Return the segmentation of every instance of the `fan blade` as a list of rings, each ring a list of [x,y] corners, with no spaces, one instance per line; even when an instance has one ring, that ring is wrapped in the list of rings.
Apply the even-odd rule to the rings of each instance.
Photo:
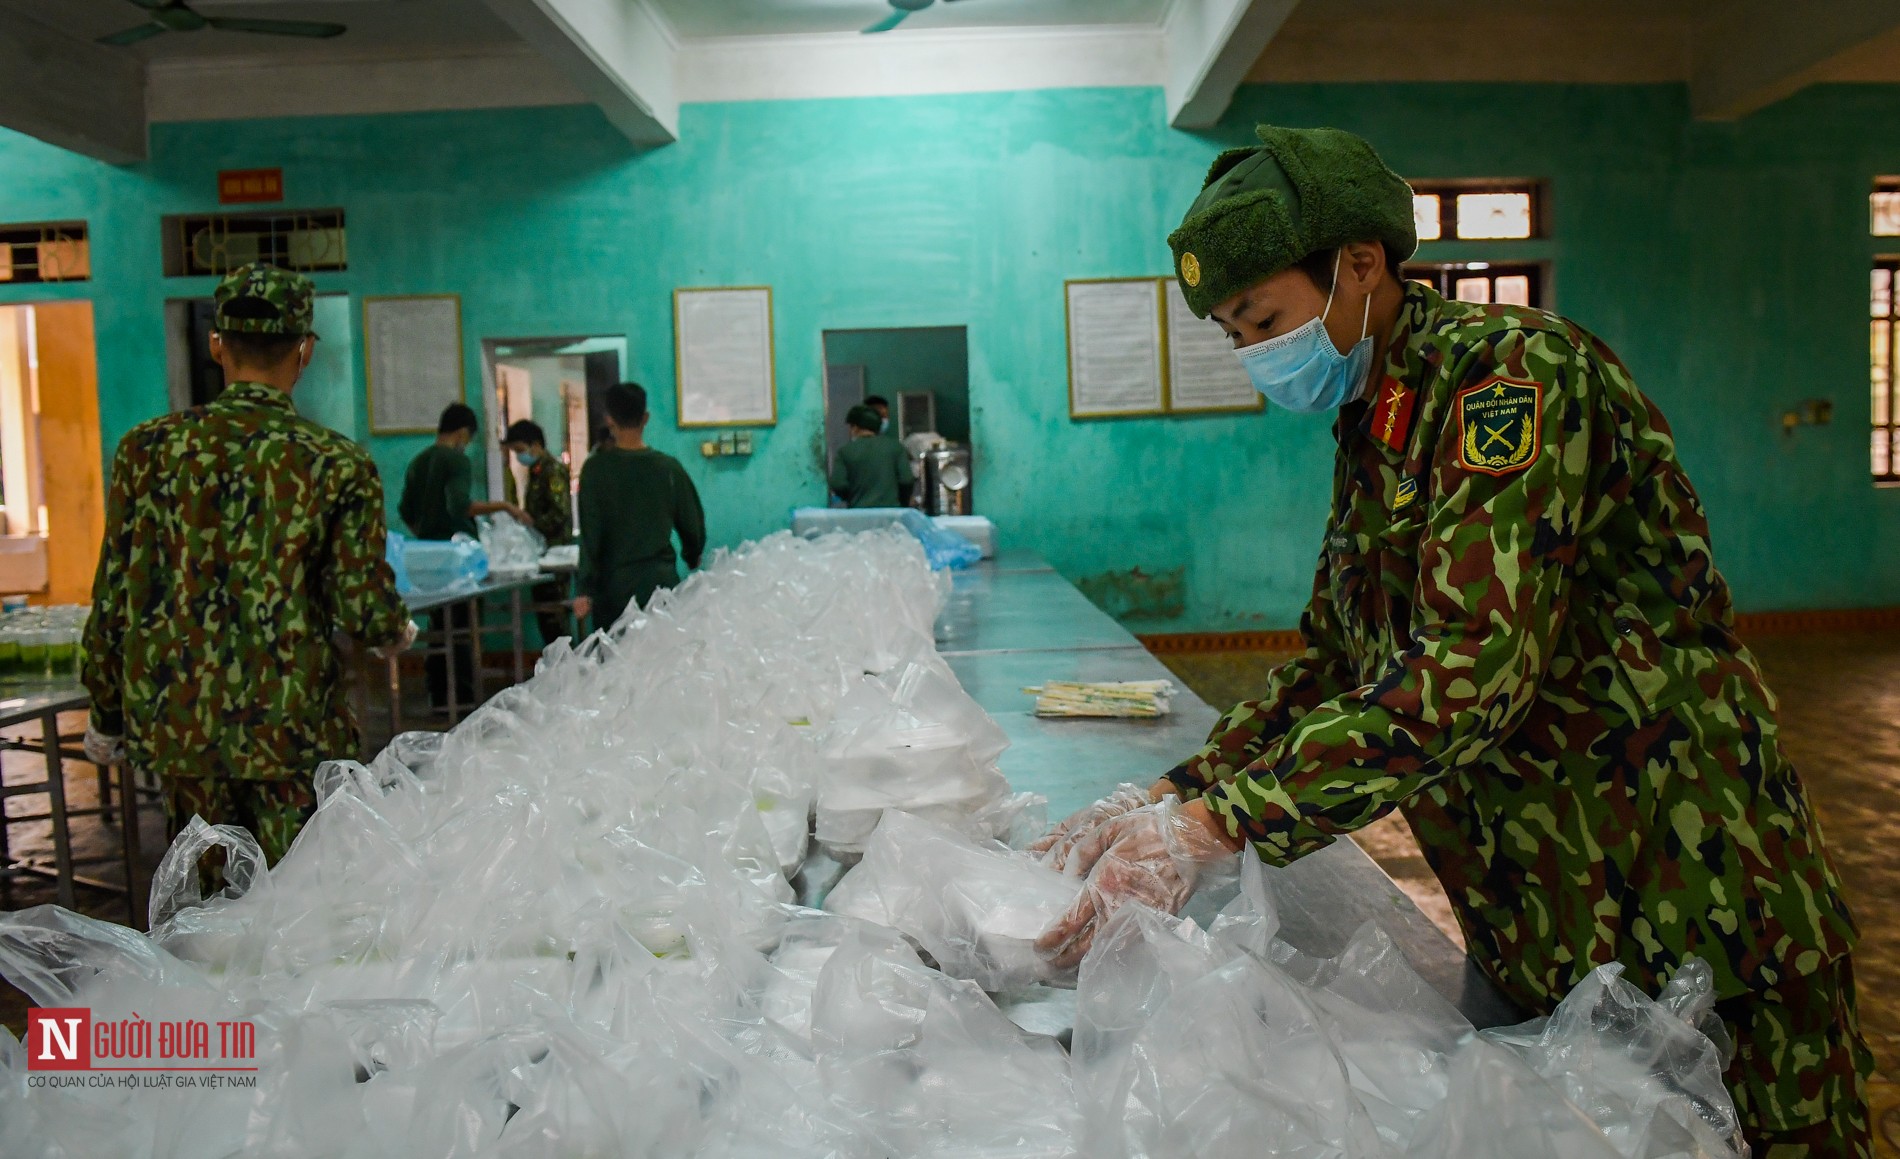
[[[906,10],[896,10],[884,19],[862,30],[863,34],[872,34],[888,32],[894,29],[904,21],[911,13]]]
[[[347,30],[345,25],[318,22],[241,18],[205,17],[207,25],[214,29],[225,31],[309,38],[329,38],[341,35]]]
[[[134,44],[169,31],[164,26],[154,23],[148,23],[96,38],[96,43],[114,46],[126,46]]]

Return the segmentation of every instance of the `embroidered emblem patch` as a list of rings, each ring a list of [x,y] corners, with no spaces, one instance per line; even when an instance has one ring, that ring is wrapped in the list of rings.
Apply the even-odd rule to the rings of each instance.
[[[1526,468],[1536,460],[1541,450],[1541,384],[1494,378],[1457,394],[1455,409],[1459,424],[1459,460],[1465,468],[1499,477]]]
[[[1419,484],[1416,478],[1406,478],[1399,481],[1392,509],[1395,513],[1408,508],[1416,502],[1419,494]]]
[[[1201,268],[1197,257],[1191,251],[1183,254],[1180,260],[1180,272],[1182,280],[1191,288],[1198,287],[1201,280]]]

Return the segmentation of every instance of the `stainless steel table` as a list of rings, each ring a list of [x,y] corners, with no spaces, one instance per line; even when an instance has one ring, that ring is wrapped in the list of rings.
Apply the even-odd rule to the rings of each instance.
[[[491,672],[482,665],[480,602],[487,596],[508,596],[512,647],[512,682],[519,683],[525,679],[524,594],[537,585],[556,577],[540,570],[530,574],[493,577],[471,587],[461,587],[445,591],[407,594],[403,598],[412,617],[436,610],[446,610],[443,629],[424,632],[419,639],[421,655],[443,654],[447,671],[445,711],[453,724],[464,710],[471,710],[481,702],[481,680]],[[390,733],[392,737],[402,732],[400,656],[390,656],[386,662]],[[470,675],[476,703],[461,705],[457,702],[456,642],[466,636],[474,671]],[[457,627],[453,608],[467,608],[466,627]]]
[[[954,574],[952,595],[937,625],[938,647],[968,692],[994,717],[1012,742],[999,764],[1015,788],[1045,794],[1053,816],[1063,816],[1125,781],[1145,787],[1201,745],[1220,714],[1183,687],[1175,697],[1171,715],[1154,720],[1038,719],[1023,688],[1052,680],[1176,680],[1132,635],[1087,600],[1033,553],[1017,549]],[[1373,921],[1391,937],[1421,976],[1479,1027],[1514,1023],[1523,1017],[1357,845],[1346,839],[1269,875],[1285,941],[1310,954],[1334,957],[1365,921]]]
[[[41,729],[39,740],[0,738],[0,749],[38,753],[44,755],[46,775],[43,781],[0,786],[0,801],[13,796],[46,792],[49,802],[48,813],[0,817],[0,872],[53,877],[58,904],[72,909],[76,883],[125,896],[132,927],[144,928],[146,899],[138,885],[141,861],[138,796],[143,790],[129,764],[122,763],[114,769],[100,769],[99,806],[75,809],[67,805],[63,767],[67,760],[88,762],[82,749],[64,745],[57,720],[61,713],[89,710],[89,696],[77,683],[48,683],[0,687],[0,729],[38,720]],[[113,857],[75,858],[71,845],[70,818],[95,815],[110,824],[113,814],[111,780],[117,776],[124,884],[77,875],[77,868]],[[8,838],[9,824],[49,820],[53,847],[52,867],[13,857]]]

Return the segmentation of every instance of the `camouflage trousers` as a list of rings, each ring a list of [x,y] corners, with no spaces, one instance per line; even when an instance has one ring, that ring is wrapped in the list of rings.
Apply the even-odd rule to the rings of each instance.
[[[209,823],[234,825],[254,834],[270,864],[274,865],[288,849],[317,803],[308,777],[291,779],[168,778],[164,779],[164,797],[170,835],[175,838],[195,814]],[[222,887],[223,850],[213,850],[199,872],[207,894]]]
[[[1719,1002],[1716,1008],[1737,1044],[1736,1055],[1725,1077],[1755,1159],[1873,1159],[1866,1084],[1873,1071],[1873,1059],[1859,1028],[1851,957],[1845,956],[1811,974],[1795,977],[1778,987]]]

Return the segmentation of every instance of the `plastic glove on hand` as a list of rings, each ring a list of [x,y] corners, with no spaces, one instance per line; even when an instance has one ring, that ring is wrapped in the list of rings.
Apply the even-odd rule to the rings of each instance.
[[[125,753],[123,737],[109,736],[98,731],[89,724],[83,740],[83,750],[87,760],[102,767],[117,765],[124,761]]]
[[[1028,847],[1028,852],[1039,856],[1042,864],[1074,876],[1080,876],[1088,872],[1103,848],[1096,838],[1105,825],[1113,820],[1154,804],[1149,793],[1130,783],[1122,783],[1113,793],[1074,813]]]
[[[419,627],[413,619],[406,623],[402,636],[396,641],[371,649],[372,653],[378,657],[386,660],[398,657],[414,643],[419,634]]]
[[[1171,914],[1177,913],[1192,895],[1203,875],[1218,864],[1236,859],[1236,852],[1207,822],[1186,813],[1177,798],[1171,796],[1108,821],[1092,839],[1101,846],[1078,901],[1038,939],[1036,949],[1058,969],[1073,968],[1086,954],[1098,930],[1123,906],[1135,902]]]

